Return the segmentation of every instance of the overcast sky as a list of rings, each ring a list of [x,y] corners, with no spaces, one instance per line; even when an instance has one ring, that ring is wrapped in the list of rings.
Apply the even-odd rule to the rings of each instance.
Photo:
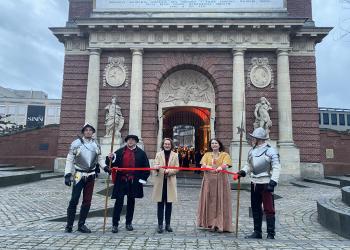
[[[0,86],[17,89],[42,90],[48,93],[50,98],[61,98],[61,92],[63,72],[64,48],[47,28],[64,26],[67,19],[68,9],[68,0],[0,0]],[[350,3],[344,4],[347,0],[313,0],[313,17],[317,26],[336,27],[316,48],[318,89],[319,95],[319,106],[325,107],[350,108],[349,96],[350,92],[350,83],[349,79],[350,67]]]

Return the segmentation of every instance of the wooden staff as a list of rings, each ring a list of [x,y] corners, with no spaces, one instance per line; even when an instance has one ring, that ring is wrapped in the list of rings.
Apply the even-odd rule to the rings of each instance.
[[[104,218],[103,229],[103,233],[105,233],[106,222],[107,218],[108,208],[109,188],[110,179],[110,175],[108,174],[106,182],[106,186],[107,186],[106,190],[105,205]],[[113,122],[112,139],[110,150],[110,153],[113,153],[114,142],[115,134],[115,128],[116,108],[116,104],[115,102],[115,107],[113,119],[114,119]],[[109,159],[109,169],[111,170],[112,161],[113,160]]]
[[[243,114],[242,112],[242,117],[241,126],[236,128],[238,129],[238,134],[240,134],[239,155],[238,170],[239,172],[241,169],[242,148],[243,132],[244,134],[243,123]],[[236,231],[235,229],[236,238],[238,237],[238,233],[239,215],[240,197],[240,178],[238,178],[237,189],[237,198],[236,215]]]

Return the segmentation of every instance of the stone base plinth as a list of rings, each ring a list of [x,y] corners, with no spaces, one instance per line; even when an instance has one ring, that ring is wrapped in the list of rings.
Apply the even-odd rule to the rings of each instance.
[[[101,138],[100,139],[101,153],[103,157],[107,156],[110,153],[111,149],[112,138],[110,137],[103,137]],[[121,138],[119,137],[114,139],[113,152],[114,152],[119,149],[122,145],[123,143]]]
[[[319,179],[323,179],[324,177],[324,167],[322,163],[303,163],[305,162],[301,163],[300,164],[301,178],[308,178]]]
[[[301,176],[300,169],[300,152],[298,148],[294,145],[287,145],[279,144],[277,148],[280,155],[281,167],[280,179],[280,183],[287,182],[295,180],[300,180]]]

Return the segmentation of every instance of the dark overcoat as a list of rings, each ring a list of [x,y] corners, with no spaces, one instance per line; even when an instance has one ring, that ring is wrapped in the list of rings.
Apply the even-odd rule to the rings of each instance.
[[[116,174],[116,178],[112,194],[112,199],[126,195],[130,195],[135,198],[143,198],[144,194],[143,193],[143,184],[139,182],[140,179],[146,181],[150,174],[150,171],[135,171],[134,178],[132,182],[131,187],[127,187],[128,183],[122,180],[122,174]],[[148,158],[145,152],[141,148],[137,147],[134,151],[135,157],[135,167],[149,168],[150,167]],[[111,166],[116,168],[123,167],[123,157],[126,146],[115,151],[115,161],[113,157]],[[109,159],[110,158],[106,157],[106,165],[109,166]]]

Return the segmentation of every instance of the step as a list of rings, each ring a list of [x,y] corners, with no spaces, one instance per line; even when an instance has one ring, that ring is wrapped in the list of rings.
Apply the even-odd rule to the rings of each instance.
[[[340,182],[340,187],[350,186],[350,177],[346,176],[328,176],[324,178],[335,180],[341,181]]]
[[[336,180],[322,179],[305,178],[303,179],[306,183],[307,182],[323,185],[328,186],[338,187],[339,189],[340,185],[340,181]]]
[[[317,205],[318,219],[319,223],[331,231],[343,237],[350,239],[350,207],[343,203],[340,197],[334,198],[330,198],[322,197],[317,201]]]
[[[5,168],[1,168],[0,171],[23,171],[34,170],[35,168],[35,166],[29,166],[27,167],[13,167]]]
[[[0,187],[5,187],[9,186],[16,185],[38,181],[40,180],[41,176],[40,172],[28,171],[13,171],[15,172],[7,171],[1,171],[0,174]]]
[[[43,172],[41,174],[41,180],[44,180],[56,178],[63,178],[64,174],[63,173],[59,173],[50,171],[51,172],[45,172],[47,173]]]
[[[350,174],[346,174],[343,176],[350,177]]]
[[[0,169],[5,168],[15,167],[15,164],[0,164]]]
[[[347,187],[343,187],[341,190],[342,192],[342,201],[349,206],[350,206],[350,186],[345,186]]]

